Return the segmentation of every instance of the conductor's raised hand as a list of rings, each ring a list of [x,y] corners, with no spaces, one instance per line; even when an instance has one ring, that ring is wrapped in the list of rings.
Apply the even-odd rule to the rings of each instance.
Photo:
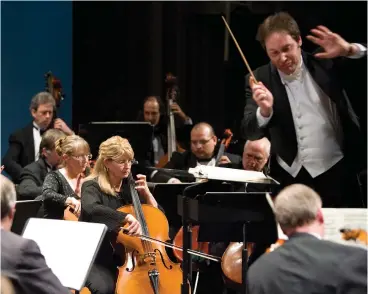
[[[331,31],[325,26],[320,25],[310,31],[314,35],[308,35],[306,38],[324,49],[324,52],[319,53],[315,54],[315,57],[322,58],[333,58],[341,56],[347,56],[351,54],[356,50],[355,45],[349,43],[345,40],[339,35]]]
[[[273,98],[274,100],[272,93],[264,86],[262,82],[255,82],[254,78],[251,75],[249,79],[249,84],[252,91],[253,96],[252,94],[253,99],[256,103],[260,109],[260,112],[263,117],[268,117],[271,115],[273,106]]]

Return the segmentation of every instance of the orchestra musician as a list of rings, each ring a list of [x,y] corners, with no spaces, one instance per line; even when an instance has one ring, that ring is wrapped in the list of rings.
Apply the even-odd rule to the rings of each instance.
[[[204,122],[200,122],[193,126],[190,136],[191,136],[191,150],[182,153],[174,152],[171,159],[163,168],[171,169],[186,170],[198,166],[199,165],[215,166],[216,155],[215,148],[217,144],[217,138],[211,125]],[[152,175],[152,182],[180,183],[180,180],[162,171],[159,171]],[[241,162],[241,156],[236,155],[225,152],[220,160],[219,164],[227,164],[231,162],[236,164]]]
[[[147,122],[151,123],[154,127],[153,150],[154,166],[158,163],[160,159],[167,151],[168,142],[167,133],[167,116],[165,112],[165,108],[163,102],[159,96],[149,96],[144,99],[143,104],[143,116],[141,112],[138,117],[138,119]],[[177,127],[179,129],[185,125],[192,125],[193,123],[191,118],[185,114],[177,102],[173,102],[172,105],[172,109],[171,109],[175,116],[175,124]]]
[[[0,174],[1,213],[1,275],[8,278],[14,289],[14,293],[32,294],[36,293],[41,294],[51,293],[66,294],[71,292],[65,288],[47,265],[44,256],[43,256],[37,243],[32,240],[24,238],[11,232],[10,231],[14,218],[15,211],[16,193],[14,185],[9,179]],[[2,291],[5,289],[5,285],[1,284]]]
[[[310,31],[314,34],[306,38],[321,47],[317,54],[311,55],[301,50],[302,40],[298,24],[288,13],[280,12],[266,18],[259,28],[257,37],[270,59],[270,63],[255,70],[254,75],[258,83],[249,74],[246,78],[246,102],[242,127],[244,136],[251,139],[257,139],[269,133],[272,147],[277,156],[272,175],[284,186],[299,182],[314,188],[321,196],[326,207],[341,207],[352,195],[345,197],[343,192],[353,188],[354,174],[362,163],[355,155],[366,151],[358,149],[360,145],[359,123],[343,88],[343,81],[338,79],[337,71],[341,69],[341,65],[349,59],[359,58],[366,55],[366,48],[361,45],[349,43],[340,36],[322,25]]]
[[[62,119],[58,118],[54,121],[54,125],[52,127],[54,108],[56,107],[54,98],[49,92],[40,92],[32,98],[30,106],[30,111],[33,118],[33,121],[25,127],[15,131],[9,138],[9,147],[5,155],[2,160],[6,171],[11,177],[14,183],[18,184],[20,180],[20,176],[23,167],[39,159],[39,146],[41,141],[41,137],[45,131],[51,127],[59,129],[68,135],[73,133],[73,132]]]
[[[322,240],[324,235],[324,218],[322,210],[322,202],[320,196],[310,188],[301,184],[294,184],[283,189],[277,196],[275,200],[275,217],[282,230],[289,238],[285,243],[273,251],[262,256],[249,267],[247,279],[247,293],[251,294],[270,293],[276,294],[287,293],[301,293],[305,294],[318,293],[342,293],[346,294],[367,293],[367,250],[353,246]]]
[[[40,158],[36,161],[31,163],[24,168],[20,176],[20,182],[16,189],[19,200],[32,200],[41,195],[42,193],[42,186],[46,176],[48,172],[54,170],[58,167],[61,162],[61,156],[58,155],[55,149],[55,142],[60,139],[66,136],[64,132],[58,129],[50,129],[43,134],[42,137],[39,150]]]
[[[42,192],[44,211],[44,217],[54,219],[63,219],[64,215],[64,209],[68,206],[72,207],[75,215],[79,216],[80,212],[80,206],[81,188],[83,180],[85,176],[85,172],[91,158],[90,149],[88,143],[82,138],[76,135],[72,135],[59,139],[55,144],[55,149],[57,153],[62,159],[62,167],[56,171],[52,171],[47,174],[42,187]]]
[[[130,225],[127,228],[131,235],[141,234],[142,230],[140,224],[134,216],[116,210],[120,207],[131,203],[132,199],[127,181],[131,168],[134,157],[134,153],[131,146],[127,140],[118,136],[114,136],[101,143],[99,150],[99,154],[92,174],[86,178],[82,186],[82,209],[79,221],[102,223],[108,227],[108,233],[103,241],[94,263],[87,281],[86,285],[93,294],[115,294],[116,274],[117,265],[121,265],[115,250],[112,246],[115,242],[117,234],[122,226],[127,223]],[[158,207],[157,203],[147,186],[146,177],[143,175],[137,175],[136,188],[141,198],[141,202],[152,205],[154,207]]]

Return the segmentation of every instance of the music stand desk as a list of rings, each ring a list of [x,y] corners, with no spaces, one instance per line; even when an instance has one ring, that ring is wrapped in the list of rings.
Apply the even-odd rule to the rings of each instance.
[[[40,248],[41,252],[44,256],[47,264],[65,287],[79,291],[83,288],[102,241],[108,228],[103,224],[71,221],[31,218],[28,221],[22,235],[26,238],[34,240]],[[66,248],[72,248],[73,255],[66,256],[60,252],[66,252]],[[71,246],[71,244],[78,244],[78,246]]]
[[[21,235],[25,226],[25,225],[28,220],[29,219],[33,217],[37,217],[38,212],[42,204],[42,200],[24,200],[20,201],[16,201],[15,207],[16,209],[13,222],[12,224],[11,231],[16,234]]]
[[[277,239],[277,226],[272,209],[267,198],[267,193],[250,193],[228,192],[209,192],[202,195],[198,195],[195,197],[186,197],[178,198],[178,213],[182,216],[184,228],[191,225],[192,221],[200,223],[201,229],[199,237],[200,241],[229,242],[237,242],[242,241],[244,245],[248,242],[265,242],[274,243]],[[182,294],[188,294],[189,288],[184,283],[187,279],[191,280],[190,273],[191,256],[188,254],[187,249],[191,249],[191,233],[184,229],[183,242],[183,275]],[[242,253],[242,266],[243,284],[242,282],[243,293],[246,293],[246,283],[245,279],[248,267],[247,263],[248,257],[247,246],[244,246]],[[226,224],[230,230],[219,230],[215,228],[220,224]]]

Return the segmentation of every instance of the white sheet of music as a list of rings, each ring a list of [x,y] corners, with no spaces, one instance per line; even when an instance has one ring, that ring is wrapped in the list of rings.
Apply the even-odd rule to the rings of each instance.
[[[357,246],[365,248],[367,247],[359,243],[352,240],[347,241],[342,239],[340,229],[362,229],[368,232],[368,210],[366,209],[350,208],[352,209],[344,208],[322,208],[325,224],[325,234],[324,239],[336,242],[343,244]]]
[[[191,168],[187,171],[192,174],[197,178],[209,179],[218,180],[228,181],[245,182],[250,182],[248,183],[254,182],[263,183],[269,179],[269,178],[265,176],[262,172],[250,171],[240,169],[236,169],[220,167],[208,166],[201,165],[194,168]]]
[[[23,233],[23,237],[34,240],[40,248],[41,252],[44,256],[47,264],[65,287],[77,290],[81,290],[83,287],[96,253],[101,241],[105,234],[107,227],[102,224],[81,222],[71,221],[30,218]]]

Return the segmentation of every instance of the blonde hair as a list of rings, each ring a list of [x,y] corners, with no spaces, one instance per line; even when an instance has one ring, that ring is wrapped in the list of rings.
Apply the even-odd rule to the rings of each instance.
[[[301,184],[293,184],[285,188],[276,196],[275,203],[275,212],[276,220],[280,225],[283,230],[289,230],[309,224],[315,221],[317,216],[318,211],[322,206],[322,202],[320,197],[313,189]]]
[[[71,156],[77,150],[82,149],[88,152],[89,153],[90,152],[90,148],[88,143],[81,137],[77,135],[69,135],[71,136],[66,136],[57,140],[55,143],[55,150],[59,156],[61,156],[65,154]]]
[[[99,153],[94,167],[93,172],[90,176],[86,178],[86,181],[92,179],[97,179],[99,185],[102,191],[115,197],[116,193],[110,183],[108,175],[108,171],[104,163],[105,160],[118,160],[122,158],[126,158],[128,160],[133,160],[134,156],[134,152],[128,140],[119,136],[113,136],[100,144],[99,149]]]

